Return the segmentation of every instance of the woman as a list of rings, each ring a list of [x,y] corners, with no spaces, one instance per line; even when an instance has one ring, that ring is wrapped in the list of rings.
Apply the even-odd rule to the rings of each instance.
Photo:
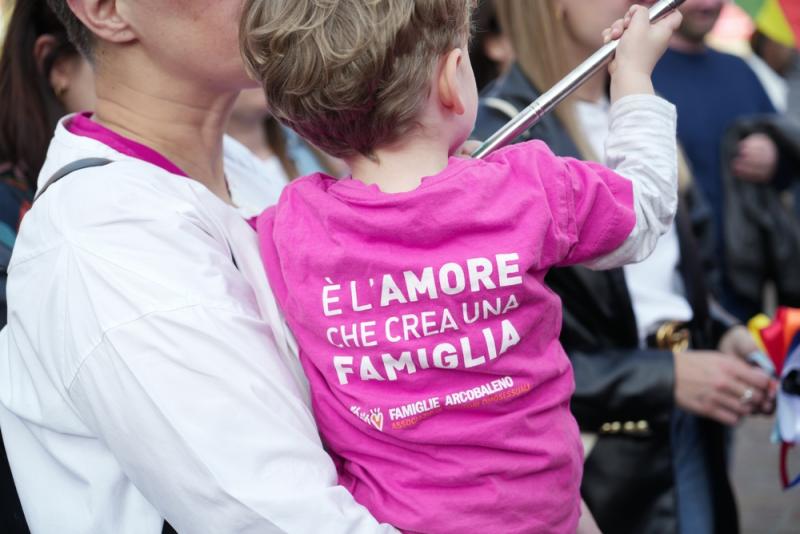
[[[481,91],[490,83],[506,72],[514,60],[512,47],[507,36],[501,32],[494,5],[490,0],[479,3],[473,14],[473,36],[470,42],[469,52],[478,90]]]
[[[255,155],[261,167],[261,172],[250,181],[248,191],[239,196],[248,199],[248,216],[254,216],[261,212],[264,206],[275,204],[283,189],[290,180],[298,176],[297,166],[287,149],[286,139],[279,124],[270,117],[263,92],[259,89],[249,89],[242,92],[236,100],[226,131],[232,139],[228,141],[229,148],[245,148]]]
[[[582,491],[603,532],[677,532],[705,533],[737,531],[735,509],[725,471],[722,430],[716,422],[730,425],[759,408],[769,409],[769,378],[738,360],[756,348],[744,330],[710,314],[704,279],[693,252],[686,214],[679,213],[678,227],[662,239],[652,257],[642,264],[608,272],[594,272],[579,268],[555,270],[547,282],[563,298],[564,322],[561,339],[573,363],[577,386],[571,407],[583,431],[600,435],[586,460]],[[501,26],[512,42],[518,62],[484,94],[475,137],[485,138],[603,44],[601,30],[629,7],[630,1],[548,0],[523,6],[512,0],[497,0],[496,5]],[[599,75],[583,86],[575,96],[522,137],[543,139],[560,155],[602,160],[604,139],[614,114],[606,99],[607,75]],[[682,345],[691,334],[691,351]],[[673,492],[677,485],[677,509]]]
[[[254,233],[237,210],[236,183],[248,178],[226,170],[223,131],[239,91],[251,86],[239,56],[236,31],[241,5],[240,0],[50,0],[50,4],[68,30],[71,40],[93,63],[97,94],[96,113],[69,116],[59,123],[38,183],[38,197],[22,224],[9,271],[9,324],[0,337],[0,424],[14,477],[32,532],[160,533],[165,520],[180,532],[387,532],[336,483],[336,470],[322,448],[313,423],[301,372],[293,356],[259,259]]]

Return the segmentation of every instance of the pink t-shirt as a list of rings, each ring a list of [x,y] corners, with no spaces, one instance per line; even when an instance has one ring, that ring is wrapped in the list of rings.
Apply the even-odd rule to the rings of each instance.
[[[262,213],[257,224],[263,257],[271,285],[300,346],[300,357],[311,386],[313,406],[319,429],[337,464],[341,482],[375,517],[408,532],[574,533],[579,515],[582,451],[578,428],[568,406],[575,385],[570,364],[558,340],[561,324],[561,301],[543,282],[552,266],[580,263],[611,252],[621,245],[635,225],[632,183],[600,165],[555,157],[543,143],[532,142],[505,148],[482,161],[453,158],[442,173],[425,179],[415,191],[391,195],[355,180],[340,180],[318,174],[294,182],[285,190],[278,205]]]

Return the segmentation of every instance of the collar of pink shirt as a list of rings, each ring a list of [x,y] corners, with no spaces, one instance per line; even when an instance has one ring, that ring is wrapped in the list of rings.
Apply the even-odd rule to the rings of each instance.
[[[128,156],[153,164],[173,174],[188,177],[186,173],[165,157],[156,151],[142,144],[127,138],[92,120],[90,112],[83,112],[76,115],[65,124],[66,129],[74,135],[90,138],[96,140],[117,151]]]

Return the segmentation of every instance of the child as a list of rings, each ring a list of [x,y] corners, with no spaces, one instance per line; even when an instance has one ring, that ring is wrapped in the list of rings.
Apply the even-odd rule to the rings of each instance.
[[[267,275],[299,345],[319,429],[337,464],[341,483],[377,517],[407,532],[573,533],[579,520],[582,452],[577,425],[569,410],[574,377],[559,341],[561,302],[542,282],[550,267],[577,263],[607,268],[645,258],[672,221],[676,205],[675,110],[654,95],[649,75],[680,18],[677,14],[651,27],[645,8],[634,9],[606,35],[617,39],[627,25],[612,71],[612,130],[607,149],[616,172],[593,163],[557,158],[540,141],[510,146],[480,161],[451,157],[469,135],[476,115],[477,94],[467,51],[472,0],[247,0],[242,25],[244,55],[252,72],[263,82],[273,114],[312,143],[349,163],[352,179],[337,180],[317,173],[288,186],[278,205],[259,216],[257,227]]]

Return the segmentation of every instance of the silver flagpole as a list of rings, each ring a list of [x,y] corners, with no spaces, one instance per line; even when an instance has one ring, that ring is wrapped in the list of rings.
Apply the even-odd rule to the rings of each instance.
[[[472,155],[475,158],[482,158],[497,149],[507,145],[535,124],[585,82],[608,64],[612,59],[618,45],[618,41],[612,41],[605,45],[592,55],[549,90],[543,94],[482,144]],[[685,0],[661,0],[650,8],[649,14],[651,22],[655,22],[666,16],[683,4]]]

